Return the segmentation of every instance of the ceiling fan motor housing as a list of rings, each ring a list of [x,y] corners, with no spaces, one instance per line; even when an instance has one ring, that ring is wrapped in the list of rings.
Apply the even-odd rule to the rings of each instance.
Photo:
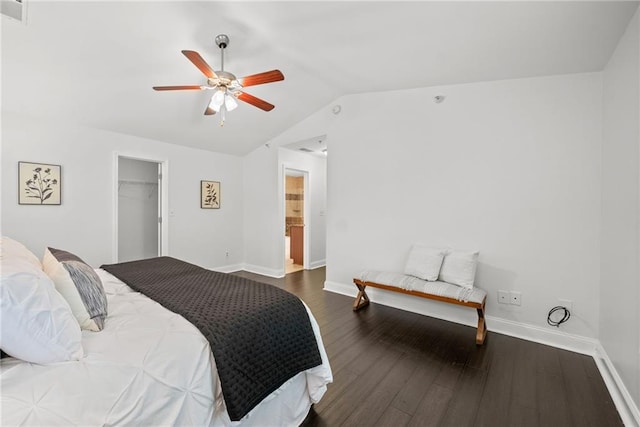
[[[221,86],[228,87],[240,87],[234,74],[226,71],[215,71],[217,78],[207,78],[207,84],[211,87]],[[235,82],[237,84],[231,84]]]
[[[227,47],[229,43],[229,37],[225,34],[221,34],[217,36],[216,35],[215,41],[216,45],[220,48],[223,49]]]

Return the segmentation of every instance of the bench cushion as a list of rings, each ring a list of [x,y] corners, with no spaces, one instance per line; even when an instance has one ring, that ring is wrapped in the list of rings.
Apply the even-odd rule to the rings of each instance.
[[[430,281],[422,280],[416,277],[396,272],[388,272],[372,270],[364,270],[355,277],[365,282],[371,282],[389,286],[392,286],[407,290],[416,291],[428,294],[455,299],[460,301],[469,302],[482,303],[486,296],[486,291],[476,287],[470,289],[456,285],[440,281]]]

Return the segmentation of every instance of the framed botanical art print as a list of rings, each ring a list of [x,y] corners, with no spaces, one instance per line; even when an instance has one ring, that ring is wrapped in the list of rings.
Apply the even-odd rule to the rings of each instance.
[[[221,200],[220,197],[220,182],[213,181],[209,181],[201,180],[201,208],[206,209],[219,209]]]
[[[25,162],[19,162],[18,167],[18,202],[22,205],[61,205],[61,166],[48,164]]]

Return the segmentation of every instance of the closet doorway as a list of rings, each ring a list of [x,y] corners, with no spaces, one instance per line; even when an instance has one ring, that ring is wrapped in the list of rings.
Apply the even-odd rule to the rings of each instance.
[[[116,262],[123,262],[156,257],[162,254],[162,163],[158,162],[118,156],[117,161],[117,251]]]
[[[308,233],[305,227],[306,208],[305,204],[307,172],[291,169],[285,169],[285,261],[285,275],[305,268],[305,259],[307,259],[307,237]]]

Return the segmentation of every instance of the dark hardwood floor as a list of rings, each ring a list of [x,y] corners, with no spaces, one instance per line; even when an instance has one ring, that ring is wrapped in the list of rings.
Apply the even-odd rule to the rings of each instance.
[[[351,311],[352,298],[321,290],[326,276],[323,269],[292,273],[280,280],[245,272],[233,273],[241,276],[276,285],[297,295],[310,307],[320,326],[324,342],[332,367],[334,379],[323,399],[312,408],[303,426],[542,426],[623,426],[622,422],[593,359],[587,356],[495,333],[489,331],[484,347],[475,346],[475,328],[374,304],[358,312]]]

